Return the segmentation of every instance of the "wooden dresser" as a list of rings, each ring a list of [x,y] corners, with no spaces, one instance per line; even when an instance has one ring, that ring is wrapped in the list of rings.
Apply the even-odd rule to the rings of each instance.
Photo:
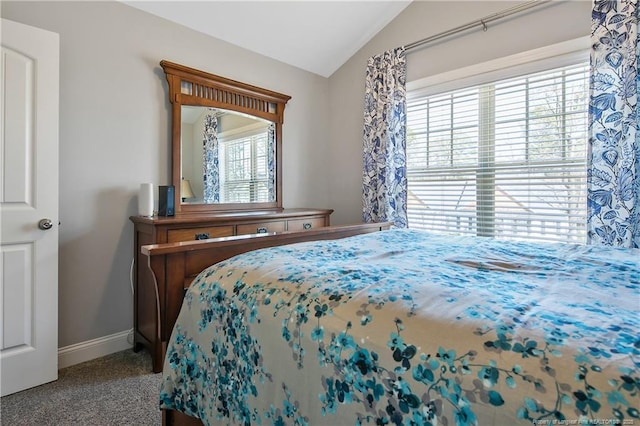
[[[330,216],[333,210],[321,209],[278,209],[250,212],[188,214],[171,217],[153,217],[131,216],[130,220],[134,223],[134,257],[133,274],[134,296],[134,350],[138,351],[143,347],[147,347],[152,357],[154,373],[162,371],[163,355],[172,330],[163,324],[174,323],[175,317],[166,322],[167,315],[177,316],[177,312],[166,313],[166,307],[171,304],[167,297],[182,297],[181,292],[158,292],[152,273],[148,266],[147,257],[140,252],[143,245],[179,242],[237,235],[307,230],[330,225]]]

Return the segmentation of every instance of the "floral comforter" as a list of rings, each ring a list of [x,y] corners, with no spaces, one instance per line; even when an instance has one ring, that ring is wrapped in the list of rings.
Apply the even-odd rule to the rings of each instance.
[[[240,255],[204,270],[189,288],[166,354],[160,398],[161,408],[175,409],[201,419],[205,424],[300,425],[450,425],[575,424],[578,420],[591,424],[640,424],[640,251],[586,246],[520,243],[465,237],[437,236],[420,231],[396,229],[348,238],[270,248]]]

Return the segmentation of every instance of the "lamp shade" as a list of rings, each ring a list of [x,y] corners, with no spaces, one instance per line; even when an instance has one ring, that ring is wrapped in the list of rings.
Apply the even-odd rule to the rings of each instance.
[[[195,196],[191,187],[190,181],[187,179],[182,178],[181,183],[181,191],[180,196],[183,200],[189,198],[194,198]]]

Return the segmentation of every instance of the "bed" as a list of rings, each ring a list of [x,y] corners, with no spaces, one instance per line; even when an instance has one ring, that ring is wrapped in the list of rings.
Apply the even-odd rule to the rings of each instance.
[[[580,421],[592,424],[632,424],[640,422],[640,250],[571,245],[510,242],[484,238],[442,236],[414,230],[392,229],[335,239],[281,245],[243,253],[203,269],[188,289],[166,350],[160,397],[167,424],[193,418],[205,424],[284,425],[452,425],[571,424]]]

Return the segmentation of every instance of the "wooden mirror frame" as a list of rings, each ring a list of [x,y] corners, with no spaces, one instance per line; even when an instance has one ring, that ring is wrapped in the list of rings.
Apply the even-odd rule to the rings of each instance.
[[[291,97],[286,95],[191,68],[164,60],[159,63],[166,74],[169,90],[169,98],[172,108],[172,184],[175,188],[174,195],[175,210],[176,214],[258,210],[273,210],[282,209],[282,128],[285,105]],[[181,151],[181,125],[182,105],[202,106],[211,107],[240,112],[271,121],[275,124],[275,201],[269,202],[199,204],[181,204],[181,170],[182,164]]]

